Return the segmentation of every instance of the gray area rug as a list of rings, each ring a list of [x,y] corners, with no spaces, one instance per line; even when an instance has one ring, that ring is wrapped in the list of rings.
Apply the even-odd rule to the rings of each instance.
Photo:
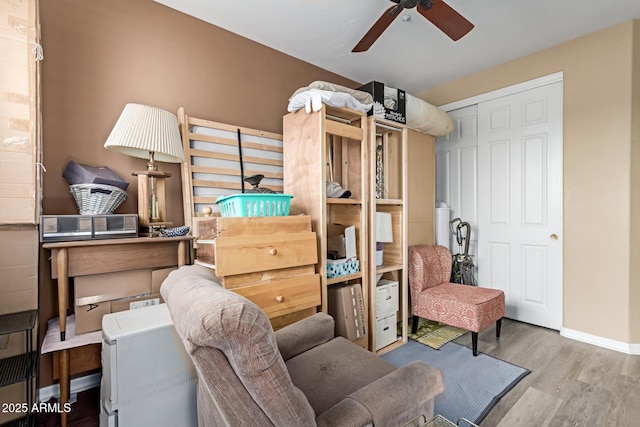
[[[414,341],[413,340],[381,357],[395,366],[399,367],[416,360],[422,360],[442,371],[444,379],[445,391],[436,397],[434,412],[447,418],[455,423],[460,418],[465,418],[479,424],[501,398],[531,371],[481,353],[477,357],[473,357],[471,349],[453,342],[448,343],[437,350],[431,348]]]

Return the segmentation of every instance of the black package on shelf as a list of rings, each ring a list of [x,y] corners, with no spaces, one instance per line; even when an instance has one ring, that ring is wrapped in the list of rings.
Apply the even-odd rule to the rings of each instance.
[[[72,185],[77,184],[101,184],[114,186],[126,190],[129,184],[129,183],[106,166],[92,166],[75,162],[71,159],[68,163],[63,173],[63,177]]]

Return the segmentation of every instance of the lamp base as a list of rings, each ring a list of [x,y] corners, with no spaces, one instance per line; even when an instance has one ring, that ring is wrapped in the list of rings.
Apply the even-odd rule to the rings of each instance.
[[[376,242],[376,267],[383,265],[383,246],[384,248],[383,242]]]
[[[376,253],[376,266],[378,267],[383,265],[383,250],[377,250]]]
[[[144,228],[160,227],[164,226],[171,227],[170,223],[166,222],[166,203],[165,180],[172,175],[161,171],[146,170],[148,171],[135,171],[131,173],[138,178],[138,220],[141,233]]]

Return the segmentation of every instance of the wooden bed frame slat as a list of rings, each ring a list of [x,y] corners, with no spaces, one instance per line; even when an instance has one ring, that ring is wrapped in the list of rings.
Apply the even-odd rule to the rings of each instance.
[[[193,187],[212,188],[219,188],[226,189],[241,190],[241,186],[239,182],[216,181],[210,180],[192,180]],[[274,191],[279,192],[283,192],[283,186],[273,185],[265,185],[261,184],[260,187],[263,188],[268,188]],[[245,183],[245,189],[248,189],[249,185]]]
[[[192,165],[190,170],[194,173],[212,174],[225,175],[237,176],[239,172],[235,169],[204,166]],[[250,176],[256,174],[262,174],[266,178],[283,179],[284,174],[277,172],[260,171],[252,170],[245,170],[245,175]]]
[[[233,154],[219,153],[205,150],[195,149],[190,149],[190,156],[222,160],[226,160],[239,161],[239,157],[237,154]],[[252,163],[266,165],[283,166],[283,160],[267,159],[257,157],[243,156],[244,163]],[[244,149],[244,142],[243,147]]]
[[[203,119],[199,119],[191,117],[188,117],[188,124],[195,126],[200,126],[235,132],[240,128],[241,134],[258,136],[276,140],[282,141],[283,137],[281,134],[274,133],[238,126],[217,122]]]
[[[232,139],[190,132],[189,136],[191,140],[198,141],[217,143],[222,145],[233,146],[237,146],[237,139]],[[250,148],[267,151],[270,151],[278,153],[283,153],[282,147],[273,146],[254,142],[246,141],[242,141],[243,148]]]
[[[272,182],[260,184],[260,187],[272,189],[277,192],[283,192],[283,185],[277,182],[283,182],[283,160],[272,158],[283,152],[282,145],[283,136],[279,134],[197,118],[189,117],[182,106],[178,111],[178,115],[185,159],[182,165],[182,175],[184,219],[186,225],[193,227],[193,217],[198,217],[204,214],[196,211],[197,205],[209,205],[215,213],[218,209],[215,203],[219,196],[228,195],[230,190],[240,193],[242,186],[240,178],[240,169],[212,165],[208,166],[194,164],[194,160],[202,159],[239,162],[239,154],[228,154],[229,148],[224,152],[217,152],[215,147],[237,147],[238,141],[233,139],[204,134],[197,131],[193,132],[192,127],[196,126],[209,128],[216,131],[236,132],[240,129],[243,152],[247,147],[252,150],[251,156],[242,155],[246,176],[261,174]],[[244,141],[246,136],[260,137],[272,141],[274,145],[251,141]],[[198,173],[212,175],[211,179],[194,179],[194,173]],[[220,179],[216,179],[216,175],[220,177],[238,177],[230,182]],[[206,189],[207,196],[197,195],[196,189]],[[191,144],[196,142],[207,149],[194,149]],[[253,150],[264,152],[266,156],[261,158],[259,154],[254,154]],[[245,189],[250,189],[250,184],[244,183]],[[252,166],[247,170],[247,164]],[[259,166],[264,166],[264,172]]]

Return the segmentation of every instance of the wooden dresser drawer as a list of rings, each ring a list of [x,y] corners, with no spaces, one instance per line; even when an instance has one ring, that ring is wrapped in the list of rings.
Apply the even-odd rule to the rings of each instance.
[[[234,289],[234,291],[252,301],[260,307],[267,315],[270,318],[281,316],[309,308],[321,305],[319,274],[314,274],[295,277],[271,282],[266,284],[248,286]]]
[[[312,232],[303,232],[301,233],[278,234],[226,237],[219,237],[213,242],[216,274],[219,277],[263,271],[280,269],[305,265],[313,265],[317,263],[316,233]]]

